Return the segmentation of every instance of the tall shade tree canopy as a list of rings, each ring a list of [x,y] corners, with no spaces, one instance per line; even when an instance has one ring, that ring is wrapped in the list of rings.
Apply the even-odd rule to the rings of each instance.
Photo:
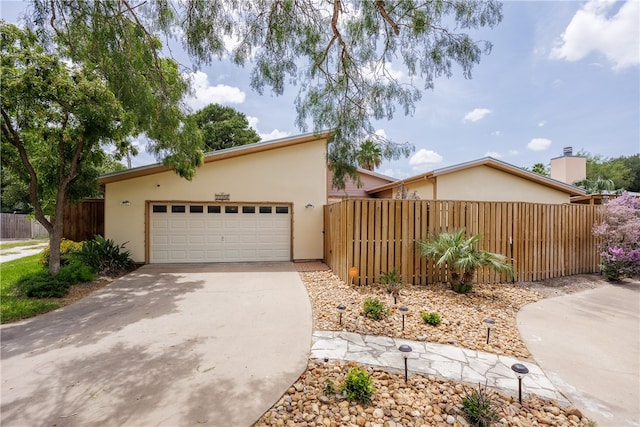
[[[11,173],[15,179],[28,185],[29,197],[36,218],[48,231],[51,243],[50,272],[56,275],[59,269],[59,246],[63,229],[63,210],[66,203],[80,198],[95,190],[97,185],[98,167],[104,162],[105,154],[101,146],[108,143],[123,146],[125,113],[100,76],[92,70],[66,64],[57,55],[46,52],[33,33],[0,21],[1,77],[0,81],[2,149],[2,167]]]
[[[374,134],[375,120],[392,118],[398,108],[405,114],[411,114],[424,89],[432,89],[436,78],[451,75],[457,63],[465,77],[470,78],[473,67],[491,48],[490,42],[473,40],[466,32],[485,26],[492,27],[502,20],[501,4],[494,0],[437,0],[433,1],[333,0],[322,2],[315,0],[186,0],[178,2],[163,0],[115,0],[107,2],[92,2],[76,0],[33,0],[35,5],[35,21],[42,31],[54,29],[60,44],[66,46],[72,59],[88,58],[100,68],[117,97],[128,109],[136,98],[138,87],[147,88],[153,93],[163,93],[171,101],[178,94],[167,89],[175,86],[163,78],[163,68],[169,66],[157,57],[158,31],[180,38],[197,63],[207,64],[218,58],[229,57],[238,64],[253,63],[251,85],[259,94],[269,87],[275,94],[283,94],[287,83],[298,85],[299,91],[296,102],[297,124],[302,130],[335,130],[329,149],[329,160],[334,170],[334,180],[338,188],[344,186],[345,175],[356,176],[356,143]],[[178,119],[174,110],[159,103],[134,125],[147,129],[153,139],[157,127],[173,127]],[[385,140],[381,147],[384,158],[396,158],[410,153],[412,146]],[[145,73],[136,73],[136,62],[131,63],[130,54],[137,60],[147,55],[156,64]],[[168,160],[184,165],[188,159],[173,156]],[[158,154],[167,148],[158,143]]]
[[[586,168],[586,179],[575,184],[586,189],[591,193],[598,193],[602,191],[619,191],[623,190],[632,191],[640,191],[640,155],[636,155],[627,157],[623,156],[615,158],[605,158],[600,155],[592,155],[586,152],[579,152],[578,155],[587,157]]]
[[[195,123],[202,133],[205,151],[212,151],[260,142],[260,137],[253,128],[251,128],[245,115],[231,107],[223,106],[216,104],[211,104],[198,111],[191,116]]]

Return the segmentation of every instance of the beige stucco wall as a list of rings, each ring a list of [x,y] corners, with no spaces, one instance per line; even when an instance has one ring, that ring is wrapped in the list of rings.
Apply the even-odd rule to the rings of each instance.
[[[471,168],[437,176],[437,199],[443,200],[505,201],[517,201],[554,204],[569,203],[569,194],[542,185],[487,166],[479,166]]]
[[[550,164],[550,175],[553,179],[570,184],[573,184],[579,181],[586,179],[586,157],[580,156],[564,156],[557,158],[551,159]]]
[[[127,248],[136,262],[145,262],[145,211],[146,201],[213,201],[216,193],[230,193],[230,202],[285,202],[293,204],[292,243],[292,259],[323,259],[323,206],[327,201],[326,178],[326,140],[322,139],[285,147],[207,163],[199,169],[192,181],[184,180],[171,171],[105,184],[105,235],[117,243],[128,241]],[[125,200],[130,201],[129,207],[120,203]],[[304,208],[310,202],[314,208]]]
[[[413,182],[407,183],[403,186],[406,192],[408,198],[411,198],[414,192],[416,192],[420,200],[433,200],[433,181],[425,179]],[[400,185],[392,189],[391,193],[387,193],[391,198],[395,198],[400,191]]]

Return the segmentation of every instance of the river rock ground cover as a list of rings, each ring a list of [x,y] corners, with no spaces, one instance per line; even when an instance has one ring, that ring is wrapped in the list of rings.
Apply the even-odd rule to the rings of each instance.
[[[532,283],[488,285],[475,285],[472,294],[462,295],[450,291],[446,285],[408,286],[403,288],[397,302],[380,286],[352,286],[343,282],[329,271],[301,272],[311,301],[313,312],[313,326],[315,330],[343,330],[364,334],[396,337],[449,344],[527,359],[530,355],[521,339],[516,326],[516,314],[522,306],[540,299],[597,287],[606,282],[597,275],[583,275]],[[405,385],[404,374],[366,366],[376,390],[370,405],[363,405],[345,400],[340,394],[327,389],[327,384],[333,384],[336,391],[353,362],[310,360],[307,369],[299,379],[255,425],[260,426],[345,426],[378,427],[439,426],[470,426],[462,410],[462,399],[476,384],[463,384],[432,376],[413,374]],[[516,397],[489,390],[498,418],[497,425],[516,426],[590,426],[594,424],[573,407],[565,407],[553,401],[541,399],[534,395],[527,395],[521,406]],[[361,316],[363,301],[368,297],[379,298],[389,309],[389,315],[378,321]],[[424,323],[420,315],[421,311],[438,312],[443,322],[435,327]],[[486,344],[486,328],[483,320],[488,317],[495,319],[489,345]],[[409,308],[402,331],[402,318],[397,309],[401,304]],[[346,307],[340,326],[337,308],[340,303]]]

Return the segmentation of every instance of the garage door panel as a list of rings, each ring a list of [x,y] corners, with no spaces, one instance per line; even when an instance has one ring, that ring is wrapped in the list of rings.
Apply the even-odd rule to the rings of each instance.
[[[187,243],[187,236],[185,235],[171,235],[170,238],[170,243],[173,245],[183,245]]]
[[[228,262],[251,261],[288,261],[292,258],[290,254],[291,224],[291,210],[282,204],[264,205],[237,204],[229,205],[218,203],[209,205],[201,203],[173,205],[158,208],[162,203],[153,203],[150,212],[150,262],[155,263],[180,262]]]
[[[202,235],[189,235],[188,241],[189,239],[189,244],[196,244],[201,245],[205,243],[206,243],[206,236]]]
[[[189,228],[192,230],[203,230],[206,228],[205,225],[205,220],[193,220],[189,221]]]

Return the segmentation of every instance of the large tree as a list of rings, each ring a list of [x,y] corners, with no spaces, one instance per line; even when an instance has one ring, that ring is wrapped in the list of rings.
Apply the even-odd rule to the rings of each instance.
[[[165,0],[118,0],[99,2],[80,0],[33,0],[35,5],[34,21],[43,32],[53,27],[60,43],[67,47],[71,58],[89,57],[103,72],[110,86],[118,80],[128,87],[119,89],[133,93],[148,81],[162,82],[153,66],[146,75],[132,80],[130,76],[135,69],[127,54],[157,43],[154,31],[162,31],[173,37],[180,37],[188,51],[198,63],[205,64],[222,57],[230,58],[238,64],[253,63],[251,85],[261,94],[268,87],[277,95],[282,94],[288,82],[299,85],[296,122],[303,131],[310,126],[316,131],[334,129],[328,159],[334,170],[334,180],[338,187],[344,186],[345,174],[356,176],[356,144],[374,134],[375,120],[392,118],[398,108],[405,114],[411,114],[424,89],[433,89],[436,78],[451,75],[455,65],[460,66],[463,75],[469,79],[473,67],[491,48],[490,42],[473,40],[466,32],[485,26],[493,27],[502,20],[501,4],[495,0],[405,1],[315,0],[222,0],[169,2]],[[411,146],[384,140],[381,146],[385,159],[410,154]],[[150,115],[156,122],[164,123],[162,115]],[[173,157],[169,161],[185,165],[184,159]],[[133,44],[127,39],[131,34],[137,37]]]
[[[253,128],[251,128],[245,115],[230,107],[217,104],[210,104],[193,114],[192,117],[198,127],[202,133],[204,145],[206,151],[213,151],[238,146],[255,143],[260,141],[260,137]]]
[[[640,156],[637,155],[629,157],[622,156],[617,158],[606,158],[600,155],[594,155],[584,152],[580,152],[577,154],[586,157],[586,179],[575,184],[586,189],[592,193],[597,193],[600,191],[610,191],[627,190],[632,191],[634,181],[640,172],[639,164],[637,163]]]
[[[178,141],[186,139],[188,130],[194,127],[188,123],[178,127],[159,130],[157,125],[145,127],[143,121],[149,121],[151,117],[140,117],[133,108],[127,110],[111,89],[104,76],[97,67],[69,61],[55,53],[47,52],[37,34],[0,21],[1,76],[0,74],[2,168],[28,186],[30,202],[36,219],[48,230],[50,241],[50,273],[56,275],[60,266],[60,245],[63,229],[63,210],[65,205],[97,191],[97,178],[107,157],[102,147],[113,143],[121,153],[128,149],[127,136],[146,128],[162,142],[173,136]],[[150,108],[158,105],[141,98],[138,105]],[[168,63],[159,61],[161,67],[172,67]],[[195,156],[192,149],[184,157]],[[188,177],[189,169],[180,169]]]

